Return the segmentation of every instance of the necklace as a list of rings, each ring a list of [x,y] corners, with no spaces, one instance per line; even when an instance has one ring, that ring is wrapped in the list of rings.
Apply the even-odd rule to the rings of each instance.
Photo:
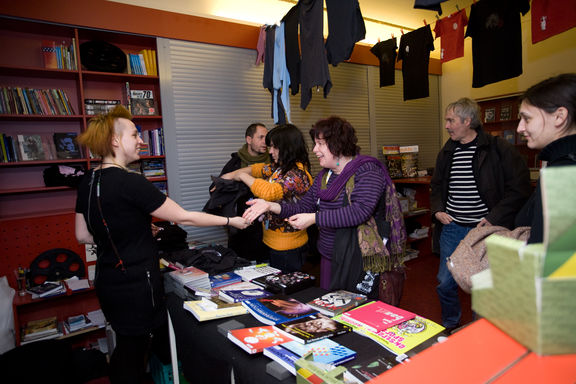
[[[102,162],[100,166],[100,169],[103,169],[102,165],[109,165],[113,166],[118,167],[124,170],[127,170],[126,167],[123,166],[114,162],[110,163],[106,162]]]

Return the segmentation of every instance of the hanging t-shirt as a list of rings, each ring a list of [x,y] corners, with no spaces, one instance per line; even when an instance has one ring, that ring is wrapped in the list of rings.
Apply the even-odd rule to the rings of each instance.
[[[349,59],[354,48],[356,42],[364,39],[366,31],[364,22],[358,0],[350,0],[346,1],[336,0],[326,0],[327,15],[328,23],[328,36],[326,42],[326,50],[328,62],[334,66],[341,62]]]
[[[395,73],[396,51],[397,47],[396,38],[390,38],[392,39],[376,43],[369,51],[376,56],[380,63],[380,87],[395,85]]]
[[[259,32],[259,36],[257,44],[257,56],[256,60],[255,65],[259,65],[259,64],[264,62],[265,58],[265,54],[266,34],[266,25],[262,25],[260,28]]]
[[[423,9],[435,11],[440,15],[442,15],[442,12],[441,3],[446,1],[448,0],[415,0],[414,7],[416,9]]]
[[[402,35],[398,52],[398,61],[402,60],[403,87],[404,95],[404,100],[408,100],[429,97],[429,81],[428,72],[430,52],[434,50],[434,41],[430,26],[427,25],[414,31]]]
[[[519,76],[522,72],[522,50],[520,13],[525,14],[530,10],[529,0],[482,0],[472,4],[466,35],[472,37],[473,69],[473,87],[477,88],[493,83]]]
[[[300,29],[301,51],[302,58],[301,65],[301,107],[304,111],[310,102],[312,97],[312,88],[321,86],[324,90],[324,97],[326,98],[332,86],[324,45],[323,30],[323,0],[299,0],[300,12]]]
[[[437,21],[434,30],[436,38],[441,37],[441,53],[440,57],[442,63],[464,56],[464,26],[466,26],[468,22],[466,11],[463,9],[447,17]]]
[[[534,44],[572,28],[576,26],[576,0],[563,1],[553,0],[532,0],[531,8],[532,10],[531,14],[532,36],[532,43]]]
[[[282,19],[285,25],[284,33],[285,33],[286,64],[290,75],[290,84],[291,94],[295,95],[299,92],[300,80],[300,67],[301,63],[299,43],[298,33],[299,19],[299,5],[294,5]]]

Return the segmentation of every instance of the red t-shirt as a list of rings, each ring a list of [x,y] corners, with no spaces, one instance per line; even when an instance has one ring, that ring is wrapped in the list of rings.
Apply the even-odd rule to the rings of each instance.
[[[576,0],[567,1],[549,0],[532,0],[531,10],[532,9],[531,23],[532,29],[532,43],[534,44],[565,31],[576,26]]]
[[[441,37],[441,62],[445,62],[464,56],[464,26],[466,26],[468,22],[466,11],[463,9],[447,17],[437,21],[434,30],[436,38]]]

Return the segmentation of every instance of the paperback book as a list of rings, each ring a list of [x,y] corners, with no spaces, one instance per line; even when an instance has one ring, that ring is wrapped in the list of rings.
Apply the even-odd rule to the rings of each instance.
[[[342,319],[352,324],[361,326],[372,332],[378,332],[415,317],[414,313],[395,307],[380,301],[373,301],[361,306],[345,312],[341,314]]]
[[[268,290],[274,293],[290,294],[311,286],[315,283],[315,277],[306,273],[300,272],[296,272],[272,274],[253,279],[252,282],[259,285]]]
[[[444,327],[430,320],[417,316],[415,318],[408,320],[397,325],[375,333],[379,337],[377,342],[398,355],[404,354],[419,345],[443,331]]]
[[[306,344],[352,331],[352,328],[344,324],[334,320],[320,313],[316,313],[303,318],[289,321],[280,324],[276,324],[274,327],[282,333],[288,335],[297,341],[303,344]]]
[[[249,266],[233,271],[237,274],[241,276],[243,281],[251,281],[259,277],[264,276],[271,274],[275,274],[283,272],[281,270],[270,266],[266,264],[262,265],[257,265]]]
[[[56,150],[56,154],[58,159],[76,159],[81,157],[80,149],[76,141],[77,133],[72,132],[63,133],[57,132],[53,134],[53,139]]]
[[[153,91],[151,90],[130,90],[130,102],[132,110],[131,111],[133,115],[137,116],[156,115],[156,109]]]
[[[268,357],[278,363],[291,373],[291,374],[296,375],[295,361],[301,358],[300,356],[289,350],[285,348],[280,345],[276,345],[263,349],[263,355]]]
[[[290,337],[281,334],[271,326],[256,326],[258,327],[253,327],[229,330],[228,334],[228,338],[240,347],[250,354],[260,353],[266,348],[288,342],[292,340]]]
[[[52,282],[48,281],[36,286],[28,287],[27,292],[31,294],[33,299],[42,298],[58,295],[66,292],[66,288],[59,282]]]
[[[231,303],[235,303],[256,299],[264,298],[274,295],[268,291],[267,291],[262,288],[253,288],[255,289],[232,290],[220,290],[218,294],[221,299],[227,302]]]
[[[220,288],[235,283],[242,281],[240,276],[232,272],[224,273],[210,276],[210,281],[212,288]]]
[[[241,305],[235,305],[233,306],[220,308],[207,305],[206,304],[202,305],[202,301],[185,301],[183,306],[185,310],[191,313],[197,320],[201,322],[216,319],[242,315],[247,313],[246,309]]]
[[[317,312],[317,311],[305,304],[295,299],[284,295],[278,294],[269,297],[244,301],[241,303],[254,317],[263,323],[269,325],[279,324],[280,323],[305,317],[309,315]]]
[[[21,335],[21,344],[25,344],[30,342],[55,338],[59,337],[63,335],[63,333],[56,317],[54,316],[52,317],[29,321],[26,325],[22,330]]]
[[[386,371],[401,363],[396,355],[390,352],[385,349],[381,349],[378,354],[379,355],[369,357],[364,359],[357,359],[347,364],[346,367],[348,371],[355,383],[364,383],[380,375]]]
[[[293,341],[285,343],[282,346],[301,357],[312,351],[314,362],[335,365],[339,365],[355,358],[356,356],[356,352],[330,339],[323,339],[312,343],[304,344]]]
[[[364,295],[344,290],[339,290],[330,292],[307,303],[309,306],[330,317],[335,316],[353,308],[363,303],[367,300],[367,297]]]

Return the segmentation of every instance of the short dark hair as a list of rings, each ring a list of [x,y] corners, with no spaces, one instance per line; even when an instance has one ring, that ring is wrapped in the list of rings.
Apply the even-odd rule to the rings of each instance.
[[[258,126],[261,126],[265,128],[267,127],[262,123],[256,122],[257,123],[250,124],[246,130],[245,133],[245,137],[253,137],[256,131]]]
[[[533,106],[542,109],[548,113],[552,113],[560,107],[566,108],[568,112],[566,129],[568,129],[576,122],[576,73],[567,73],[549,78],[534,85],[527,89],[520,98],[520,101],[524,101]]]
[[[267,147],[272,145],[278,149],[278,165],[284,174],[292,169],[298,168],[297,167],[296,163],[302,163],[307,170],[310,170],[310,165],[307,146],[301,131],[294,124],[285,124],[277,126],[268,132],[266,136],[266,143]]]
[[[336,116],[334,116],[317,121],[309,132],[312,140],[320,138],[325,140],[330,151],[335,156],[355,156],[359,153],[361,148],[357,144],[358,141],[354,127],[346,120]]]

